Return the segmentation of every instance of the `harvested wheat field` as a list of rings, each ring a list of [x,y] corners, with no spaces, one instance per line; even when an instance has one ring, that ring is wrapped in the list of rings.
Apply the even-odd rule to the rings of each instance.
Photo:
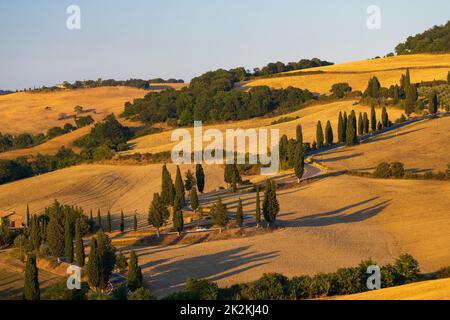
[[[0,186],[0,209],[25,214],[27,202],[32,213],[40,213],[56,199],[65,204],[70,204],[82,207],[87,213],[91,208],[95,213],[98,208],[104,213],[110,209],[114,216],[122,210],[127,214],[133,214],[136,210],[143,220],[147,217],[148,209],[154,193],[160,192],[161,180],[161,164],[142,166],[89,165],[80,165]],[[223,169],[217,166],[205,166],[206,182],[205,192],[214,190],[223,185]],[[176,169],[175,165],[167,165],[175,180]],[[189,166],[181,166],[182,174],[187,170]],[[194,170],[196,166],[190,166],[190,170]]]
[[[339,297],[334,298],[337,300],[450,300],[450,279],[442,279],[438,280],[414,283],[402,286],[373,291],[364,293]]]
[[[403,162],[406,169],[414,169],[420,171],[445,171],[450,161],[450,148],[446,147],[450,140],[450,117],[444,117],[438,119],[428,120],[401,128],[376,137],[358,146],[325,152],[314,157],[319,163],[331,168],[341,170],[354,170],[371,171],[382,162]]]
[[[71,90],[43,93],[39,93],[23,92],[0,96],[0,132],[13,134],[24,133],[37,133],[44,132],[50,128],[57,126],[61,127],[66,123],[74,123],[73,119],[57,120],[62,112],[68,115],[74,115],[74,107],[78,105],[83,106],[84,110],[95,109],[95,112],[89,112],[82,115],[91,115],[96,121],[101,120],[107,115],[111,113],[119,114],[123,111],[124,103],[135,99],[144,97],[149,91],[126,87],[101,87],[99,88]]]
[[[328,120],[330,120],[334,130],[337,134],[337,128],[338,116],[340,111],[350,113],[353,109],[357,112],[366,112],[370,113],[370,107],[358,105],[354,105],[356,100],[344,100],[342,101],[314,105],[289,114],[268,118],[262,118],[204,126],[203,132],[212,128],[221,130],[224,134],[227,129],[254,129],[263,128],[280,130],[280,137],[285,134],[290,138],[294,138],[296,133],[296,125],[301,124],[303,128],[303,133],[305,142],[313,142],[315,139],[317,122],[321,119],[324,130]],[[136,153],[154,153],[171,150],[178,142],[171,142],[172,130],[139,138],[130,142],[133,146],[130,151],[124,152],[129,154]],[[389,109],[388,112],[392,120],[401,117],[402,111],[398,109]],[[283,117],[291,117],[295,120],[274,125],[270,124]],[[381,117],[381,109],[377,109],[377,116]],[[189,131],[193,137],[193,129],[190,127]],[[204,143],[205,148],[209,143]]]
[[[161,296],[170,292],[180,290],[188,277],[206,278],[224,286],[258,279],[263,273],[276,272],[290,277],[303,274],[315,274],[321,272],[333,272],[340,267],[356,266],[361,260],[372,257],[379,264],[391,263],[403,252],[411,253],[419,262],[423,272],[431,272],[450,264],[450,255],[448,251],[450,220],[448,213],[450,184],[444,182],[373,180],[342,175],[328,178],[301,188],[279,191],[279,199],[281,206],[278,225],[286,228],[274,232],[247,238],[235,238],[221,241],[151,248],[134,248],[139,253],[145,279],[155,293]],[[252,196],[242,198],[247,219],[253,214],[255,200]],[[236,199],[226,199],[231,211],[235,210]]]
[[[433,55],[427,54],[419,55],[407,55],[345,63],[336,65],[309,69],[302,71],[294,71],[286,73],[285,77],[279,76],[271,78],[263,78],[255,80],[245,84],[246,87],[250,87],[266,85],[275,88],[286,88],[290,86],[306,89],[323,94],[328,94],[333,84],[341,82],[347,82],[355,90],[365,91],[368,81],[372,76],[377,76],[383,86],[386,87],[399,83],[401,75],[405,73],[406,68],[411,68],[411,78],[413,82],[429,81],[436,80],[445,80],[450,69],[450,54]],[[289,73],[295,73],[296,75],[289,75]]]

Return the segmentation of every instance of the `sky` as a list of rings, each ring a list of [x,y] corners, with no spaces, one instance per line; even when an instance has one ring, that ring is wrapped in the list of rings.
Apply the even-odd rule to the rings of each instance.
[[[369,0],[270,0],[39,0],[0,0],[0,89],[12,90],[86,79],[170,78],[188,80],[207,71],[223,68],[244,67],[251,70],[276,61],[286,62],[315,57],[337,63],[371,58],[392,52],[398,43],[435,25],[443,24],[450,20],[450,0]],[[369,16],[366,11],[370,5],[377,5],[381,10],[381,30],[369,30],[365,24]],[[66,12],[69,5],[78,5],[81,11],[81,30],[69,30],[65,24],[70,15]]]

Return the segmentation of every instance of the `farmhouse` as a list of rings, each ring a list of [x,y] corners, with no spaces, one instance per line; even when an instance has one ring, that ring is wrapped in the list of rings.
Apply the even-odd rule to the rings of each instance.
[[[14,229],[21,228],[23,227],[22,220],[22,216],[17,214],[14,212],[0,212],[0,226],[6,225],[8,227]]]

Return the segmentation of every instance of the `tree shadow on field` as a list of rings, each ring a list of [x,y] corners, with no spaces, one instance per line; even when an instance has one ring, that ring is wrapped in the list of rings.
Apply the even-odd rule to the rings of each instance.
[[[368,144],[378,142],[392,139],[397,137],[401,137],[406,135],[424,130],[423,128],[418,128],[420,129],[416,129],[403,132],[399,133],[393,133],[393,132],[395,129],[390,132],[391,134],[384,135],[380,136],[377,136],[372,139],[367,139],[369,140],[364,141],[364,144]]]
[[[329,158],[323,159],[316,159],[315,161],[319,163],[335,162],[338,161],[345,160],[362,156],[365,154],[363,153],[356,153],[352,154],[343,156]]]
[[[379,197],[375,197],[370,199],[347,206],[331,211],[308,216],[289,221],[280,221],[278,224],[285,227],[320,227],[345,223],[352,223],[364,221],[375,216],[388,207],[391,200],[389,200],[373,204],[373,202],[379,199]],[[344,213],[360,206],[366,206],[359,210],[345,214]]]
[[[252,246],[245,246],[212,254],[193,257],[169,263],[163,264],[153,267],[156,264],[150,263],[140,265],[144,272],[150,274],[150,278],[145,279],[150,282],[150,284],[154,293],[166,294],[169,292],[180,291],[184,285],[187,278],[191,277],[199,279],[207,279],[211,281],[215,281],[234,276],[241,273],[266,264],[272,259],[278,256],[278,252],[276,251],[261,253],[249,250]],[[145,259],[142,255],[139,259]],[[145,270],[151,268],[151,270]]]

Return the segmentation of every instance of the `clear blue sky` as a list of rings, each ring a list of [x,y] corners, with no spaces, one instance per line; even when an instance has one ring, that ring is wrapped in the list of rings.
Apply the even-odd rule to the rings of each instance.
[[[285,62],[315,57],[335,62],[342,62],[373,57],[391,52],[397,43],[436,24],[442,24],[450,19],[450,0],[380,0],[318,0],[314,1],[298,0],[93,0],[0,0],[0,89],[12,89],[55,84],[68,81],[103,78],[127,79],[132,77],[148,79],[156,77],[189,79],[208,70],[243,66],[250,69],[278,60]],[[71,31],[66,28],[66,8],[71,4],[79,5],[82,12],[82,31]],[[379,5],[382,10],[382,28],[379,32],[366,29],[366,8],[372,4]]]

